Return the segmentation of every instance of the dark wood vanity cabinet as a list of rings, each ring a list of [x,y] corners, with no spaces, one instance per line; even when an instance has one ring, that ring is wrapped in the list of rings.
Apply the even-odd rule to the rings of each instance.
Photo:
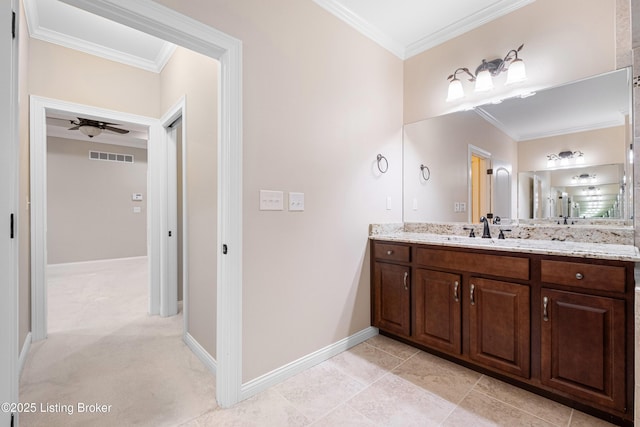
[[[381,332],[465,365],[496,376],[615,423],[631,425],[633,420],[634,300],[633,262],[597,260],[418,244],[388,242],[372,240],[372,322]]]
[[[469,356],[472,360],[485,365],[529,379],[530,371],[530,286],[513,283],[472,277],[470,281],[469,314]]]
[[[410,259],[410,247],[392,244],[376,244],[373,250],[374,256],[378,261],[373,264],[372,297],[372,324],[382,330],[402,336],[410,336],[410,284],[411,266],[396,264],[396,262],[408,263]]]
[[[625,299],[626,271],[623,266],[541,260],[541,278],[543,282],[541,292],[542,315],[541,320],[541,382],[546,385],[607,407],[622,411],[626,408],[626,344],[633,346],[633,341],[626,343],[626,303]],[[594,294],[608,292],[607,296]],[[553,289],[554,285],[566,290]],[[629,316],[634,316],[631,309]]]
[[[417,342],[436,349],[459,355],[462,351],[462,340],[461,317],[462,313],[461,300],[461,275],[419,268],[416,272],[413,283],[412,308],[412,318],[413,332],[412,336]]]

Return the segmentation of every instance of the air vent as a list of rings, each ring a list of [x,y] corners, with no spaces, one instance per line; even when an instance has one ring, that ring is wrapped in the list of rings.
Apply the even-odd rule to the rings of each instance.
[[[98,160],[116,162],[128,163],[133,164],[134,162],[134,156],[132,155],[112,153],[105,152],[89,151],[89,159],[94,160]]]
[[[640,76],[634,76],[633,79],[633,87],[640,87]]]

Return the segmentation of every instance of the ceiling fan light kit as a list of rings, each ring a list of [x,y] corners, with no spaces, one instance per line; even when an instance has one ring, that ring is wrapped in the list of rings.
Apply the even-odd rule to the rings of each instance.
[[[76,121],[71,120],[70,122],[73,126],[67,130],[80,130],[84,134],[90,138],[94,137],[101,134],[103,130],[110,131],[119,134],[125,134],[129,133],[129,130],[118,128],[111,125],[114,125],[118,126],[118,124],[94,120],[83,118],[78,117]]]

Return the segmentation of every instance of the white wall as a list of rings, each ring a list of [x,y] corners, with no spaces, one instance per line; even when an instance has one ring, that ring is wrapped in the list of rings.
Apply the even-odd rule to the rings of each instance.
[[[47,142],[47,205],[48,218],[47,227],[48,263],[53,264],[105,259],[145,256],[147,252],[146,225],[147,151],[142,149],[76,140],[48,137]],[[89,151],[134,155],[134,163],[94,160],[89,159]],[[132,193],[143,194],[143,201],[132,201]],[[140,213],[133,213],[134,206],[140,208]]]

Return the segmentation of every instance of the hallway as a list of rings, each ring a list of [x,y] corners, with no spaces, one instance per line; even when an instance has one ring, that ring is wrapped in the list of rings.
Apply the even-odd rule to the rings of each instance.
[[[183,314],[168,318],[147,315],[147,258],[126,259],[48,266],[49,338],[33,344],[20,380],[20,402],[36,402],[37,413],[21,413],[21,426],[102,426],[125,425],[177,426],[215,408],[215,376],[210,373],[182,341]],[[78,404],[106,405],[106,412],[78,413]]]

